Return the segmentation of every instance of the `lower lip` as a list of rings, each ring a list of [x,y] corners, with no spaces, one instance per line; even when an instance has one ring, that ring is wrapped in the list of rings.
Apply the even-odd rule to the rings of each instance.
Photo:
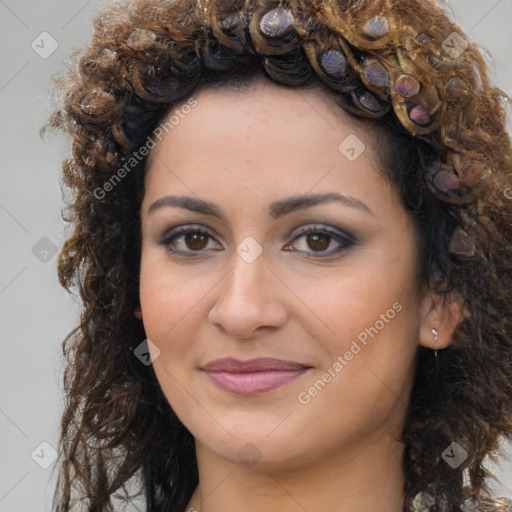
[[[307,370],[305,368],[301,370],[285,371],[265,371],[249,373],[235,373],[223,371],[206,371],[205,373],[212,382],[220,388],[226,391],[241,395],[253,395],[265,393],[281,387],[289,383],[304,374]]]

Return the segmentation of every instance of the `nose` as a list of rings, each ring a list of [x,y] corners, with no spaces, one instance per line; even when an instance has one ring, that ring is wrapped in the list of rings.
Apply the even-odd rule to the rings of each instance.
[[[224,334],[232,338],[253,338],[264,331],[270,331],[278,329],[286,323],[288,316],[288,312],[283,299],[286,288],[282,282],[268,266],[263,253],[254,261],[248,264],[236,251],[233,256],[233,264],[231,269],[220,282],[218,286],[218,295],[214,305],[209,313],[208,320]]]

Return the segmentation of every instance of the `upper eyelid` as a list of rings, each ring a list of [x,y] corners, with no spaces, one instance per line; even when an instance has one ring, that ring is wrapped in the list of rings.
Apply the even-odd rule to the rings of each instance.
[[[322,223],[310,223],[292,229],[286,236],[287,239],[291,237],[290,243],[296,240],[296,239],[315,231],[325,233],[333,238],[337,237],[351,244],[355,244],[358,240],[354,236],[345,230]],[[182,236],[190,232],[198,231],[204,233],[221,245],[216,236],[210,228],[200,223],[186,224],[173,227],[166,231],[161,238],[161,243],[166,244],[170,243],[170,239]],[[196,251],[199,253],[203,251]]]
[[[343,237],[354,239],[354,236],[342,228],[331,226],[324,222],[312,222],[310,223],[306,223],[287,232],[286,237],[301,235],[308,231],[312,230],[334,232],[330,234],[337,234]],[[204,231],[215,238],[216,236],[212,229],[205,225],[200,223],[195,223],[191,224],[183,224],[166,229],[161,238],[165,238],[172,235],[181,234],[185,231]]]
[[[345,230],[321,223],[315,223],[311,224],[307,224],[295,229],[288,235],[297,237],[308,233],[317,231],[322,233],[326,233],[333,236],[337,235],[337,236],[355,241],[355,237]]]

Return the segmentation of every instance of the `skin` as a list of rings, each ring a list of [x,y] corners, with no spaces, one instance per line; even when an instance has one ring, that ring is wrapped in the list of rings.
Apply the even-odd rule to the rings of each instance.
[[[417,345],[445,349],[461,316],[457,304],[417,288],[417,241],[412,218],[405,212],[394,189],[381,177],[373,149],[385,138],[339,109],[322,90],[291,90],[266,81],[243,91],[204,88],[196,94],[197,104],[153,149],[148,160],[145,193],[141,209],[142,237],[140,296],[142,316],[157,379],[170,405],[195,438],[200,482],[186,510],[207,512],[320,511],[402,511],[403,497],[402,445],[397,440],[405,414],[412,383]],[[229,356],[244,360],[269,356],[311,365],[304,375],[280,388],[253,397],[240,396],[218,389],[199,368],[211,360]],[[350,349],[352,342],[398,302],[402,309],[378,331],[344,367],[306,405],[297,400]],[[371,210],[332,202],[292,212],[277,220],[268,214],[269,203],[294,195],[337,192],[360,200]],[[198,198],[212,202],[224,213],[225,220],[168,205],[149,213],[149,206],[168,194]],[[193,256],[189,258],[167,252],[161,240],[173,227],[199,224],[212,234],[195,241],[180,235],[167,246]],[[298,227],[328,226],[357,240],[342,253],[319,257],[344,246],[345,242],[328,235],[317,242],[311,235],[296,235]],[[349,161],[337,147],[349,134],[355,134],[367,148],[355,161]],[[247,237],[252,237],[263,252],[250,264],[235,251]],[[238,451],[254,456],[252,465],[241,460]],[[440,338],[434,343],[431,328],[436,328]]]

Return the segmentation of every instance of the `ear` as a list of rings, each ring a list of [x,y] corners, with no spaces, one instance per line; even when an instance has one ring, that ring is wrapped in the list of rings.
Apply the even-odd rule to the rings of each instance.
[[[423,296],[420,308],[420,323],[419,341],[421,345],[435,350],[444,349],[452,344],[452,336],[459,323],[470,316],[468,310],[462,305],[462,301],[457,294],[443,295],[436,294],[431,291],[426,291]],[[438,334],[438,338],[435,342],[432,329],[436,330]]]

